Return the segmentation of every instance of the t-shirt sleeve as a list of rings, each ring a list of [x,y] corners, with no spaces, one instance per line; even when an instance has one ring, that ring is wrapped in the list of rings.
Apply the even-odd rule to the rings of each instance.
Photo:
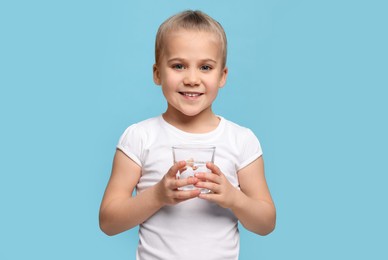
[[[241,151],[239,159],[239,164],[237,167],[237,171],[238,171],[245,167],[261,156],[262,156],[262,149],[260,143],[258,139],[255,135],[250,129],[246,129],[242,136],[241,148],[240,152]]]
[[[142,131],[139,129],[137,124],[133,124],[127,128],[121,136],[116,147],[116,148],[120,150],[141,167],[142,167],[141,157],[143,144]]]

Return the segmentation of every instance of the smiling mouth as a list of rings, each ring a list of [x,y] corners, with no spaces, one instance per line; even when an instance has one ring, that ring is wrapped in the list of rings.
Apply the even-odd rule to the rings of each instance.
[[[204,93],[200,93],[186,92],[178,92],[182,95],[188,97],[198,97],[202,95]]]

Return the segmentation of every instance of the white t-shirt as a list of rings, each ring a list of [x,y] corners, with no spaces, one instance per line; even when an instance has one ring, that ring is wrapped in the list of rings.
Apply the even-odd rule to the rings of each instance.
[[[231,210],[220,207],[216,204],[198,198],[194,198],[176,205],[164,207],[139,226],[139,243],[137,253],[137,260],[147,260],[164,259],[169,260],[180,259],[189,260],[193,259],[220,260],[238,259],[239,251],[239,241],[238,220]],[[217,128],[209,133],[197,134],[188,133],[176,128],[165,121],[161,115],[129,126],[120,138],[117,148],[122,151],[142,168],[142,174],[135,191],[139,193],[159,182],[173,164],[172,146],[186,144],[210,144],[216,146],[214,162],[228,179],[234,187],[239,187],[237,172],[262,155],[260,143],[251,130],[220,117],[220,122]]]

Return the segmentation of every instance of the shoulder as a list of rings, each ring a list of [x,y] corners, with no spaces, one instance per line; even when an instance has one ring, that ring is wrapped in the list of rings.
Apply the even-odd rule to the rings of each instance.
[[[231,121],[224,118],[222,118],[224,121],[224,131],[223,136],[224,140],[228,140],[230,144],[240,151],[246,150],[249,147],[254,147],[254,149],[258,149],[261,150],[261,147],[260,142],[258,138],[254,132],[249,128],[236,123]]]
[[[255,160],[263,154],[260,142],[254,133],[250,128],[246,127],[225,119],[225,130],[228,134],[228,138],[230,141],[230,143],[236,153],[237,161],[236,166],[237,172],[243,168]]]
[[[158,117],[154,117],[129,125],[121,135],[119,143],[134,142],[143,142],[148,139],[148,137],[155,133],[157,128],[158,130],[160,127],[160,118]]]
[[[148,146],[148,144],[155,140],[155,134],[158,128],[159,121],[158,116],[154,118],[146,119],[146,120],[135,123],[126,128],[124,132],[120,137],[116,147],[123,152],[140,166],[143,164],[143,153]]]
[[[125,129],[124,133],[132,132],[135,133],[144,133],[150,131],[152,132],[154,129],[159,127],[160,125],[160,118],[158,117],[155,117],[147,119],[144,120],[130,125]]]
[[[242,138],[244,139],[249,136],[255,136],[255,135],[251,129],[247,127],[241,125],[231,121],[225,118],[221,117],[220,117],[224,122],[224,127],[225,127],[224,131],[229,134],[236,137],[236,138],[241,140]]]

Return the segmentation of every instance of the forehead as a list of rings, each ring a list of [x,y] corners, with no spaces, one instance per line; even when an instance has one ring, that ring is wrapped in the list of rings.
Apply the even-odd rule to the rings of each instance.
[[[165,55],[170,55],[174,53],[178,53],[191,52],[198,54],[200,52],[211,54],[212,53],[218,56],[222,53],[222,44],[221,40],[216,33],[212,32],[205,31],[191,30],[185,30],[181,29],[181,30],[172,31],[165,35],[163,51]]]

